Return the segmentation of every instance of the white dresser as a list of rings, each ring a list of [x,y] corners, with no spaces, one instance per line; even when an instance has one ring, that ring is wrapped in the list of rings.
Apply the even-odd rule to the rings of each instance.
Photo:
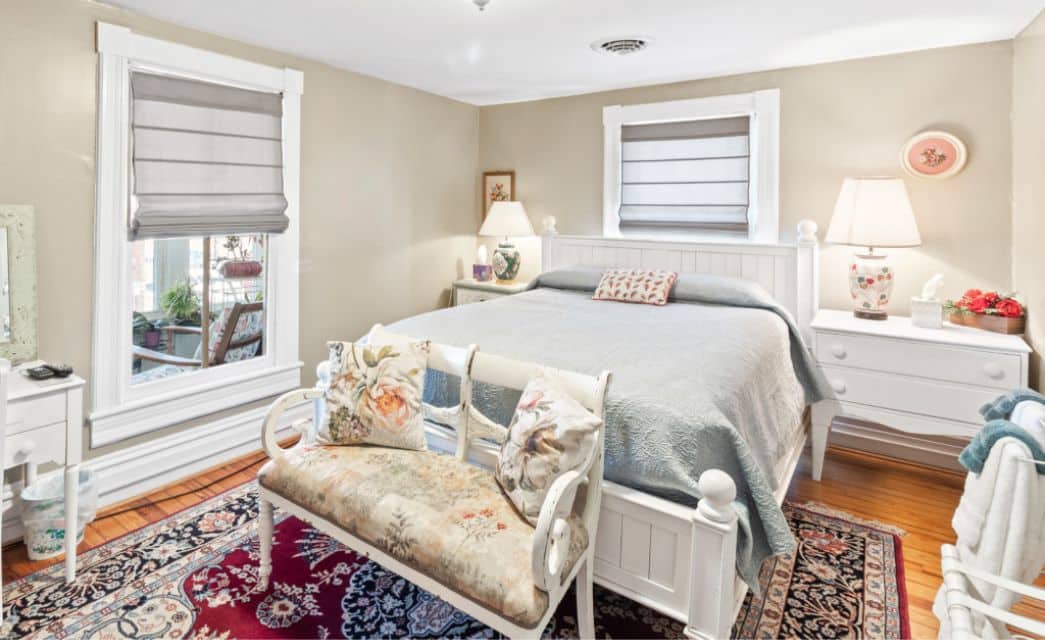
[[[943,329],[926,329],[913,326],[907,317],[890,317],[884,321],[856,319],[850,311],[820,310],[812,322],[816,358],[835,394],[835,399],[817,403],[812,410],[813,478],[819,480],[822,472],[823,458],[833,417],[842,416],[878,423],[906,433],[968,439],[977,432],[984,422],[977,409],[1007,391],[1028,385],[1028,357],[1031,350],[1021,336],[999,334],[945,323]]]
[[[37,464],[53,462],[64,466],[67,522],[76,522],[79,468],[82,458],[82,433],[83,425],[82,396],[85,380],[75,375],[62,379],[53,378],[43,381],[33,381],[24,376],[22,371],[36,362],[14,368],[10,373],[7,382],[7,398],[6,421],[2,452],[4,469],[22,465],[26,486],[35,483]],[[65,558],[66,580],[71,581],[75,578],[76,560],[76,531],[67,531],[65,536],[66,554]]]
[[[471,279],[462,279],[454,282],[453,289],[452,305],[456,306],[484,301],[525,291],[529,289],[529,282],[518,282],[510,284],[498,284],[494,281],[482,282]]]

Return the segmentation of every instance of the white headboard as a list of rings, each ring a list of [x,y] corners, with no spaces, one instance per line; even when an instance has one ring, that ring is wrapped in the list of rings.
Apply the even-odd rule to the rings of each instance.
[[[810,220],[802,220],[798,225],[798,241],[794,244],[707,243],[627,239],[629,238],[559,235],[555,229],[555,219],[546,219],[542,239],[542,270],[574,265],[605,267],[630,267],[670,269],[682,273],[686,272],[733,276],[758,283],[794,316],[805,337],[809,339],[809,326],[818,307],[818,257],[817,224]]]

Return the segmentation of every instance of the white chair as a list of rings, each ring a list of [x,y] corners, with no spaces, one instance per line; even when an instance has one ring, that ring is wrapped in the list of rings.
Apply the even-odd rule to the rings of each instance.
[[[940,621],[940,638],[970,639],[1011,637],[1006,624],[1039,637],[1045,637],[1045,622],[1013,614],[1010,608],[1023,597],[1045,601],[1045,590],[1031,586],[1045,562],[1043,527],[1045,523],[1045,476],[1037,473],[1037,462],[1027,455],[1027,448],[1014,439],[1001,439],[993,448],[980,475],[969,473],[961,504],[955,514],[954,525],[958,538],[955,545],[945,544],[941,548],[943,583],[932,609]],[[1045,443],[1045,405],[1025,401],[1017,406],[1010,419]]]
[[[412,451],[365,446],[316,447],[305,444],[283,451],[275,441],[275,429],[280,413],[296,403],[323,398],[323,388],[292,391],[275,401],[264,422],[262,440],[270,459],[259,474],[260,516],[260,589],[267,589],[272,571],[273,506],[278,506],[509,637],[539,637],[573,581],[577,581],[578,624],[581,638],[594,637],[593,575],[594,545],[600,503],[603,459],[601,428],[596,435],[596,450],[583,468],[563,474],[551,485],[534,528],[520,516],[497,485],[490,470],[467,463],[469,448],[475,439],[505,440],[507,428],[488,419],[470,404],[473,380],[521,391],[538,372],[557,381],[577,401],[602,418],[608,372],[596,377],[552,369],[465,349],[433,344],[428,367],[461,377],[461,404],[454,408],[426,408],[426,412],[458,429],[456,457],[429,451]],[[374,343],[390,335],[378,325],[369,335]]]

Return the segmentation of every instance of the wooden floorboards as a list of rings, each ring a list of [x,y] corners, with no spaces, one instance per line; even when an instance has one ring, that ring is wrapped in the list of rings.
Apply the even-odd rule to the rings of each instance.
[[[953,473],[833,448],[827,454],[822,483],[811,481],[809,455],[804,456],[789,490],[788,499],[793,502],[819,502],[864,518],[892,524],[907,531],[903,545],[912,634],[916,638],[936,638],[937,622],[931,611],[932,600],[940,583],[939,552],[941,544],[954,541],[949,521],[961,494],[963,478]],[[98,519],[88,527],[81,550],[101,544],[212,497],[252,479],[265,458],[260,452],[231,462],[142,497],[109,508],[99,513]],[[5,582],[24,576],[57,561],[29,562],[23,545],[17,544],[3,549],[3,573]],[[1045,619],[1045,607],[1031,608],[1021,607],[1017,611]],[[1039,579],[1038,584],[1045,586],[1045,580]]]

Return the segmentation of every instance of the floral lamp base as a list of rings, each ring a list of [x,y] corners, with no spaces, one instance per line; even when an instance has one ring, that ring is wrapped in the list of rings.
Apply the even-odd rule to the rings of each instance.
[[[495,251],[493,257],[494,274],[500,284],[513,282],[518,274],[521,264],[521,256],[519,251],[511,244],[507,242],[501,242]]]
[[[855,304],[854,315],[859,318],[874,320],[884,320],[889,316],[884,308],[888,305],[893,289],[893,270],[885,261],[886,256],[869,253],[855,255],[849,271],[849,280],[851,296]]]

